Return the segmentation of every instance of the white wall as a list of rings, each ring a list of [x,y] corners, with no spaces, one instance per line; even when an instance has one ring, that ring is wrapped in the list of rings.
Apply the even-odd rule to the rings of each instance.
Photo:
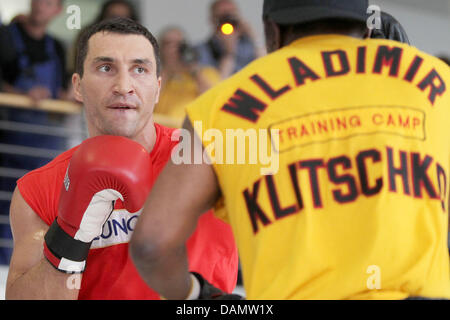
[[[0,17],[2,22],[5,23],[9,23],[9,22],[13,17],[19,13],[25,13],[27,12],[30,5],[30,0],[0,0]]]
[[[394,15],[404,26],[413,44],[420,49],[433,55],[445,54],[450,56],[450,0],[370,0],[370,3],[379,5],[382,9]],[[156,36],[165,26],[175,24],[184,28],[191,42],[199,42],[208,37],[211,29],[209,22],[209,6],[212,0],[131,0],[139,6],[139,12],[142,17],[142,21]],[[241,10],[243,16],[253,27],[261,45],[264,45],[263,29],[261,18],[263,0],[235,0]],[[30,0],[0,0],[0,15],[5,23],[16,14],[28,11]],[[82,9],[82,25],[87,23],[98,13],[98,8],[104,0],[65,0],[65,5],[78,4]],[[65,29],[65,20],[68,16],[64,13],[51,26],[52,33],[56,34],[68,45],[77,32]]]
[[[420,2],[415,0],[370,0],[370,3],[379,5],[383,11],[387,11],[399,20],[406,30],[411,41],[414,46],[432,55],[438,55],[445,54],[450,57],[450,0],[420,0]]]
[[[190,41],[197,43],[207,38],[211,32],[211,28],[209,20],[209,7],[213,0],[140,0],[141,12],[143,16],[143,23],[156,37],[165,26],[174,24],[183,27],[187,34]],[[263,0],[236,0],[242,15],[250,24],[257,35],[259,44],[264,45],[263,37],[262,14],[262,8]]]
[[[384,10],[395,16],[404,26],[414,46],[426,52],[434,55],[445,54],[450,55],[450,0],[370,0],[370,4],[377,4]],[[178,24],[186,30],[190,40],[197,42],[206,38],[210,31],[208,15],[208,10],[211,0],[139,0],[143,22],[156,36],[163,27],[169,24]],[[253,27],[258,36],[260,44],[264,44],[263,30],[261,18],[263,0],[235,0],[240,8],[243,15]]]

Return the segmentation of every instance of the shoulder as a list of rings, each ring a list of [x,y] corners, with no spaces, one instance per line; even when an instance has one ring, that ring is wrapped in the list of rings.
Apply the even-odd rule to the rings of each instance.
[[[65,170],[73,154],[77,150],[78,146],[64,152],[58,156],[50,162],[44,166],[34,170],[28,173],[18,181],[29,179],[35,177],[39,177],[44,176],[52,172],[56,172],[61,170]]]
[[[44,166],[29,172],[17,181],[19,186],[24,185],[33,181],[38,181],[42,183],[46,181],[46,177],[57,175],[62,173],[65,174],[65,171],[72,156],[78,147],[77,146],[61,154]]]
[[[173,149],[179,142],[179,138],[178,129],[170,128],[163,126],[159,124],[155,123],[155,127],[157,135],[157,139],[154,147],[150,154],[152,159],[153,165],[161,169],[166,163],[170,157]]]
[[[46,165],[30,172],[17,181],[17,187],[21,195],[26,202],[41,219],[48,224],[52,222],[56,214],[57,205],[61,189],[62,184],[67,167],[70,160],[77,147],[76,147],[63,153]]]
[[[428,59],[436,70],[443,76],[447,79],[445,80],[450,80],[450,66],[445,62],[437,57],[428,54],[417,50],[419,52],[424,56],[428,58]]]
[[[161,139],[162,146],[166,145],[167,144],[174,144],[178,143],[178,140],[171,141],[176,134],[178,129],[174,128],[171,128],[155,123],[155,127],[157,131],[158,139],[158,140]]]
[[[430,54],[425,52],[414,46],[399,42],[391,40],[381,39],[368,39],[361,41],[367,43],[379,49],[382,45],[391,49],[394,47],[401,48],[402,55],[402,59],[406,56],[407,63],[410,59],[414,59],[417,57],[422,59],[421,63],[425,64],[434,69],[442,76],[446,78],[450,77],[450,68],[445,62],[438,58]]]

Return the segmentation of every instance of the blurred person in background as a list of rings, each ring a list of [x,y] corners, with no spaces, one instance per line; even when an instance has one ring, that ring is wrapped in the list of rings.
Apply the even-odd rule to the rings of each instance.
[[[0,27],[0,72],[2,76],[3,92],[26,95],[35,103],[44,99],[61,99],[65,97],[66,81],[65,64],[66,60],[64,47],[58,40],[48,34],[48,25],[62,12],[63,0],[32,0],[28,14],[20,14],[13,18],[10,24]],[[60,137],[16,131],[2,130],[0,134],[0,143],[8,145],[45,148],[56,150],[62,150],[66,148],[65,140]],[[59,117],[38,110],[9,108],[4,107],[2,111],[2,120],[12,123],[38,125],[47,127],[57,125],[60,121]],[[30,170],[45,164],[49,159],[10,153],[2,153],[0,159],[0,167],[9,169]],[[6,177],[0,177],[0,191],[5,192],[13,192],[15,184],[13,179]],[[0,264],[7,264],[11,253],[11,249],[2,249],[0,253]],[[0,238],[11,238],[11,233],[8,225],[0,225]],[[0,201],[0,214],[8,215],[9,201]]]
[[[126,18],[139,22],[139,19],[137,15],[135,7],[129,2],[124,0],[111,0],[107,1],[103,4],[99,14],[95,22],[97,23],[107,19],[115,18],[119,17]]]
[[[200,62],[206,65],[210,65],[216,67],[220,72],[222,79],[227,78],[234,73],[240,70],[250,62],[264,54],[264,49],[257,45],[256,37],[248,22],[243,19],[237,6],[233,0],[215,0],[210,7],[210,21],[212,28],[212,34],[208,40],[198,46],[200,57]],[[232,29],[224,30],[221,27],[225,24],[231,25]]]
[[[7,26],[0,28],[0,45],[1,51],[8,50],[10,52],[1,54],[0,67],[3,74],[4,88],[6,92],[25,94],[36,101],[51,98],[62,98],[66,89],[65,50],[61,42],[48,34],[48,26],[62,11],[62,0],[32,0],[29,15],[19,15]]]
[[[220,76],[218,71],[214,67],[201,65],[198,60],[198,51],[189,44],[182,29],[176,26],[169,26],[161,33],[159,42],[161,46],[161,58],[163,67],[162,72],[162,88],[159,103],[157,104],[155,112],[181,120],[185,117],[185,106],[211,87],[220,81]]]
[[[44,99],[65,99],[68,79],[66,68],[66,54],[62,43],[48,33],[48,28],[51,22],[63,11],[63,0],[32,0],[30,4],[30,10],[28,14],[18,14],[9,25],[0,28],[0,68],[3,78],[3,90],[8,93],[21,94],[28,96],[35,103]],[[7,144],[61,150],[65,149],[66,145],[63,138],[19,132],[7,131],[1,135],[1,142]],[[59,125],[61,118],[38,110],[22,109],[5,109],[3,113],[3,120],[34,125],[51,126]],[[30,170],[45,164],[46,160],[37,158],[31,159],[16,155],[1,158],[1,166],[11,168]]]
[[[23,94],[27,96],[35,102],[45,99],[66,99],[67,73],[65,67],[66,61],[64,48],[60,41],[48,34],[48,26],[63,10],[63,0],[31,0],[30,11],[27,15],[20,14],[15,17],[8,26],[0,27],[0,69],[3,76],[3,90],[8,93]],[[3,143],[60,150],[65,149],[65,143],[58,138],[47,136],[32,135],[22,132],[7,132],[1,136]],[[59,118],[41,111],[25,109],[8,109],[4,114],[4,120],[37,125],[53,126],[59,123]],[[22,158],[10,156],[2,166],[29,170],[44,164],[41,159],[22,161]]]
[[[0,68],[0,93],[2,90],[2,86],[3,80],[1,70]],[[1,11],[0,13],[0,29],[3,25],[1,17]],[[1,49],[0,51],[0,56],[1,54]]]

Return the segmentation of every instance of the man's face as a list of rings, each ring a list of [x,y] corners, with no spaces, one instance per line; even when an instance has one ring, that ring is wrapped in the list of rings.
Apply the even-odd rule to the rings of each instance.
[[[30,17],[33,23],[40,25],[46,25],[51,22],[52,19],[59,15],[62,9],[61,0],[32,0],[31,4],[31,8]]]
[[[78,74],[74,74],[73,81],[75,97],[84,104],[87,123],[91,136],[100,135],[118,135],[133,139],[144,133],[152,123],[152,114],[159,97],[161,80],[156,73],[156,62],[152,45],[147,38],[141,35],[126,35],[106,32],[100,32],[95,34],[89,39],[87,55],[84,64],[84,73],[82,79]]]
[[[218,2],[212,10],[212,14],[211,16],[212,22],[214,26],[217,26],[222,18],[225,17],[238,17],[239,13],[238,9],[234,2],[228,0],[224,0],[219,2]]]
[[[167,31],[163,36],[160,43],[161,47],[160,52],[161,52],[161,56],[165,64],[175,63],[179,61],[180,55],[179,49],[181,44],[183,43],[184,39],[183,35],[181,31],[176,29],[172,29]]]

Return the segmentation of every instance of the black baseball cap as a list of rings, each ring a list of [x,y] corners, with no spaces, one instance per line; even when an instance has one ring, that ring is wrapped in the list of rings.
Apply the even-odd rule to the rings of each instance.
[[[270,18],[275,22],[282,25],[296,24],[334,18],[365,22],[368,16],[367,11],[368,5],[368,0],[264,0],[263,13],[263,18]]]

